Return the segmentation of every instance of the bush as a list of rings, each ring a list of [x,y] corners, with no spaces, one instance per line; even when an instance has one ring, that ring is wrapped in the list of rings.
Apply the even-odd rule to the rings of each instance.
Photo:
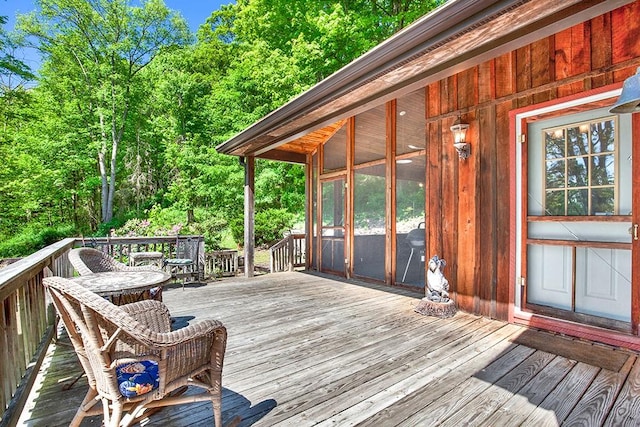
[[[296,220],[296,216],[284,209],[269,209],[255,213],[255,242],[257,247],[266,246],[270,246],[279,241],[283,238],[283,233],[290,230],[293,226]],[[229,223],[234,239],[239,244],[243,244],[244,238],[244,222],[243,218],[237,218]]]
[[[291,228],[294,222],[294,215],[291,213],[283,209],[268,209],[268,210],[257,212],[255,218],[255,238],[257,246],[271,245],[277,242],[283,238],[283,233]]]
[[[221,214],[202,209],[198,209],[194,212],[195,222],[185,225],[187,216],[185,212],[174,208],[162,208],[156,206],[148,211],[148,219],[144,219],[134,218],[130,219],[120,227],[114,230],[113,236],[126,236],[130,237],[141,236],[203,235],[205,240],[205,247],[207,251],[221,249],[222,233],[227,227],[226,221],[222,218]]]
[[[27,256],[47,246],[65,238],[74,236],[75,232],[73,225],[61,225],[57,227],[45,227],[39,228],[35,226],[30,227],[24,230],[10,239],[0,243],[0,258],[22,257]]]

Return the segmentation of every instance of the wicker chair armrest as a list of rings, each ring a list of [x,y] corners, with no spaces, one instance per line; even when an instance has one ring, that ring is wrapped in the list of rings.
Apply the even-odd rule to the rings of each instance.
[[[155,350],[166,349],[184,343],[202,338],[207,339],[213,339],[214,335],[223,333],[226,338],[226,329],[222,323],[216,320],[205,320],[174,331],[159,333],[149,328],[145,328],[143,324],[132,317],[133,322],[118,322],[118,325],[127,336],[121,339],[131,344],[136,341],[136,347],[138,352],[144,353],[143,348],[150,350]]]
[[[145,300],[120,306],[121,309],[154,332],[161,333],[169,332],[171,328],[171,322],[169,310],[165,304],[159,301],[153,300]]]
[[[157,334],[154,341],[154,346],[165,348],[177,345],[205,337],[213,337],[214,335],[222,333],[226,337],[226,327],[218,320],[207,319],[177,330],[164,333]]]

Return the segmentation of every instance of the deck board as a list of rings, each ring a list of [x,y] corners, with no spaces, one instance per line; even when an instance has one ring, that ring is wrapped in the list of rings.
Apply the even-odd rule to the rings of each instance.
[[[162,295],[179,327],[205,318],[218,318],[227,326],[229,337],[223,373],[223,421],[228,422],[236,415],[243,416],[243,425],[270,426],[363,426],[486,425],[553,425],[583,423],[590,425],[636,425],[640,403],[640,363],[635,352],[599,346],[591,360],[586,342],[562,338],[497,321],[460,312],[450,320],[418,315],[413,310],[420,296],[406,291],[295,272],[260,276],[252,279],[230,278],[200,286],[168,287]],[[71,348],[52,345],[21,422],[28,426],[67,426],[88,387],[83,377],[68,391],[62,386],[75,378],[81,369]],[[153,415],[145,425],[180,426],[212,426],[212,408],[207,402],[168,408]],[[97,425],[99,417],[83,421],[83,426]],[[556,353],[549,348],[548,342],[560,343]]]

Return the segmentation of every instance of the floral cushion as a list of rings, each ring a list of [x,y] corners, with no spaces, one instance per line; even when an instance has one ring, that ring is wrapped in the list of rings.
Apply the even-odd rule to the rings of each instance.
[[[116,370],[120,393],[125,397],[129,398],[138,396],[149,392],[158,387],[159,383],[158,366],[156,362],[152,361],[142,361],[122,365],[117,367]]]

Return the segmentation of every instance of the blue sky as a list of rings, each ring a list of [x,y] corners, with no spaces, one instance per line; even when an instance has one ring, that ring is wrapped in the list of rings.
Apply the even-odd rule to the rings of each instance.
[[[187,21],[191,30],[195,33],[200,25],[210,16],[212,12],[219,9],[221,5],[234,3],[234,0],[164,0],[166,5],[171,9],[178,11]],[[15,22],[15,18],[17,14],[27,13],[35,9],[35,4],[33,0],[0,0],[0,15],[8,17],[8,23],[4,28],[9,31],[13,29]],[[39,62],[37,59],[37,53],[28,51],[21,54],[16,55],[26,63],[33,68],[37,68]]]

